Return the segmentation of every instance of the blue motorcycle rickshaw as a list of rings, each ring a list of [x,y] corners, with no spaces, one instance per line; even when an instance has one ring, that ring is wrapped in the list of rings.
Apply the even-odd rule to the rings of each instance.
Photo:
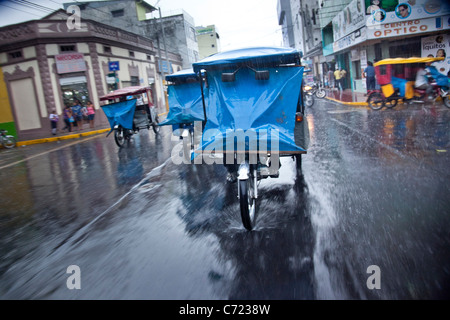
[[[142,86],[132,86],[115,90],[99,98],[99,100],[109,102],[101,106],[110,124],[111,128],[107,135],[108,136],[114,131],[115,142],[119,147],[123,147],[125,143],[130,141],[131,137],[142,129],[150,129],[151,126],[155,134],[159,134],[160,128],[158,125],[159,119],[156,110],[152,102],[152,92],[150,87]]]
[[[289,48],[267,47],[259,47],[234,50],[213,55],[193,64],[193,69],[197,74],[204,73],[205,79],[200,78],[201,87],[206,80],[208,91],[201,90],[205,106],[205,124],[199,145],[192,157],[204,157],[213,154],[217,164],[221,158],[228,171],[228,181],[237,183],[237,192],[240,204],[240,212],[244,227],[250,231],[254,228],[257,214],[256,203],[258,196],[258,181],[270,177],[279,177],[280,157],[292,157],[296,162],[298,171],[301,171],[301,155],[307,153],[309,133],[306,121],[302,96],[302,80],[304,68],[301,64],[301,56],[299,51]],[[216,156],[222,153],[222,158]]]
[[[183,156],[186,163],[190,163],[192,152],[194,148],[201,136],[205,110],[202,98],[202,89],[205,90],[205,86],[199,87],[200,80],[198,75],[191,69],[186,69],[166,76],[168,88],[168,99],[169,111],[165,120],[158,124],[159,126],[172,125],[173,134],[183,140]],[[197,130],[193,129],[197,122]]]

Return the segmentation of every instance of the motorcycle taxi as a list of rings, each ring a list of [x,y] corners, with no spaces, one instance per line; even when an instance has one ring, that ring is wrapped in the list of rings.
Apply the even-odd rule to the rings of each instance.
[[[228,170],[229,176],[236,178],[237,192],[243,226],[248,230],[252,230],[255,226],[257,214],[258,182],[269,177],[278,178],[281,157],[292,157],[297,166],[297,170],[301,172],[301,155],[307,153],[309,134],[302,97],[302,80],[304,68],[301,64],[299,51],[289,48],[265,47],[239,49],[215,54],[193,64],[194,72],[205,74],[208,90],[202,92],[204,106],[207,98],[208,104],[205,113],[205,125],[199,147],[194,151],[193,158],[200,156],[219,155],[223,157],[215,157],[216,163],[222,162]]]
[[[384,107],[394,108],[400,100],[405,102],[424,101],[425,94],[425,90],[421,90],[414,87],[417,73],[419,69],[424,67],[425,63],[437,62],[445,59],[441,57],[428,57],[422,58],[413,57],[409,58],[399,58],[385,59],[374,63],[376,80],[380,87],[380,89],[369,91],[367,102],[370,108],[374,110],[378,110]],[[449,94],[449,81],[448,77],[439,73],[434,67],[429,70],[434,70],[430,76],[432,89],[430,100],[434,101],[440,98],[448,108],[450,107]]]
[[[113,91],[101,97],[98,99],[109,103],[101,106],[110,124],[111,128],[107,135],[108,137],[113,131],[116,144],[122,148],[126,142],[130,141],[132,135],[138,133],[139,130],[152,128],[155,134],[159,133],[160,127],[158,126],[159,120],[156,110],[152,102],[152,93],[150,87],[142,86],[132,86]]]
[[[195,123],[203,123],[204,119],[204,108],[201,91],[199,86],[200,80],[198,75],[191,69],[185,69],[166,76],[166,80],[168,85],[168,99],[169,111],[166,119],[159,124],[159,126],[172,125],[173,135],[179,136],[183,143],[183,156],[186,161],[190,163],[194,145],[198,144],[198,140],[201,135],[202,125],[199,130],[194,130]],[[202,89],[205,90],[205,85]]]

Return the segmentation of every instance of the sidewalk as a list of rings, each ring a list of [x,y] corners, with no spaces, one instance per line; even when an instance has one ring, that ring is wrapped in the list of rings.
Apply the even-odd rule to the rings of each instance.
[[[366,101],[367,99],[367,95],[366,97],[364,93],[356,92],[352,92],[351,89],[347,89],[343,91],[327,89],[327,94],[326,99],[327,99],[340,103],[347,105],[367,106],[368,105]]]
[[[49,131],[49,137],[45,138],[33,139],[35,140],[19,141],[17,142],[16,146],[23,146],[37,144],[42,143],[59,141],[78,138],[84,137],[97,134],[106,133],[111,130],[109,126],[99,126],[93,129],[89,128],[87,123],[83,123],[83,130],[79,131],[77,129],[73,129],[72,132],[63,131],[59,128],[57,135],[52,135]],[[162,122],[161,117],[167,114],[167,112],[163,112],[165,113],[157,114]]]
[[[49,132],[49,137],[47,138],[33,139],[35,140],[19,141],[17,142],[17,146],[22,146],[42,143],[58,141],[83,137],[107,132],[111,129],[109,128],[84,129],[80,131],[75,131],[69,132],[65,131],[63,132],[59,132],[55,135],[51,135]]]

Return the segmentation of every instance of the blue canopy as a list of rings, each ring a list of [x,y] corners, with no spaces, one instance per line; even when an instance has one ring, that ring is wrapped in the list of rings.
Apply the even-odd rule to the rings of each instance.
[[[253,48],[245,48],[228,51],[215,54],[193,64],[193,69],[195,73],[202,69],[223,68],[245,64],[264,65],[279,64],[289,64],[293,63],[299,65],[300,63],[300,52],[292,48],[276,47],[255,47]]]
[[[237,151],[234,141],[235,137],[244,135],[246,140],[245,151],[261,151],[266,145],[269,151],[277,144],[279,152],[306,151],[301,147],[296,145],[294,136],[295,116],[299,99],[304,68],[298,65],[299,51],[287,48],[268,48],[264,47],[237,50],[217,54],[193,64],[194,70],[206,70],[208,86],[208,97],[207,120],[199,149],[220,151],[232,148]],[[222,82],[222,73],[235,73],[234,81],[228,82]],[[268,78],[257,79],[255,73],[262,68],[269,73]],[[227,145],[230,139],[234,146]]]
[[[133,129],[133,122],[136,105],[136,99],[131,99],[133,100],[128,100],[116,103],[114,103],[102,106],[102,108],[110,124],[111,129],[113,129],[115,125],[120,125],[126,129]]]
[[[158,124],[161,126],[166,125],[189,124],[198,121],[204,121],[204,116],[203,105],[200,85],[198,75],[191,69],[180,71],[171,75],[166,76],[166,80],[174,83],[168,86],[168,96],[169,112],[166,119],[162,122]]]

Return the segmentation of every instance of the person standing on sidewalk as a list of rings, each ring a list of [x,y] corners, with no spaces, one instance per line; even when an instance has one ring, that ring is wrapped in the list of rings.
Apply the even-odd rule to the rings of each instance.
[[[346,72],[347,74],[346,70],[341,67],[340,68],[340,79],[341,89],[342,91],[345,90],[345,82]]]
[[[87,113],[89,124],[91,129],[94,128],[94,124],[95,110],[94,106],[91,101],[87,101]]]
[[[59,120],[59,116],[57,114],[55,109],[54,108],[49,116],[51,127],[51,131],[53,135],[56,135],[57,129],[57,124]]]
[[[75,121],[78,127],[78,131],[80,131],[82,130],[83,120],[82,107],[80,102],[78,101],[80,100],[75,100],[73,103],[72,109],[72,113]]]
[[[334,71],[335,83],[336,87],[340,90],[342,90],[341,77],[341,73],[339,68],[336,68],[335,73]]]
[[[71,119],[73,120],[71,108],[69,105],[66,105],[64,110],[63,111],[63,119],[65,123],[65,128],[64,126],[63,130],[67,129],[69,131],[67,132],[72,132],[72,123]]]
[[[364,71],[366,78],[366,83],[367,91],[374,90],[375,90],[375,68],[373,67],[373,63],[370,61],[367,62],[368,66],[364,69]]]

